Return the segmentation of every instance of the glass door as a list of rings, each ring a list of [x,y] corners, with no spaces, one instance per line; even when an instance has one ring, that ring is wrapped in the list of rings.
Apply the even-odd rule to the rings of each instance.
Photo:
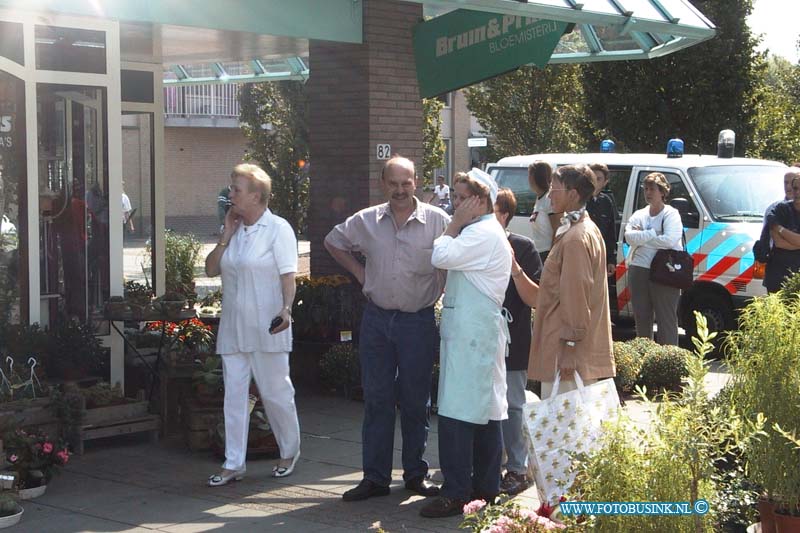
[[[106,103],[105,88],[48,84],[39,84],[37,88],[37,104],[39,167],[39,216],[41,321],[43,325],[55,325],[62,320],[76,320],[83,323],[95,321],[109,295],[109,215]]]

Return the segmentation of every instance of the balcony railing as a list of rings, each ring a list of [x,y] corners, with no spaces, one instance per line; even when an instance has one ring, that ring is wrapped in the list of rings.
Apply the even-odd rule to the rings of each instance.
[[[164,87],[164,104],[166,117],[211,117],[238,118],[240,112],[238,95],[239,91],[239,84],[208,84],[169,86]]]

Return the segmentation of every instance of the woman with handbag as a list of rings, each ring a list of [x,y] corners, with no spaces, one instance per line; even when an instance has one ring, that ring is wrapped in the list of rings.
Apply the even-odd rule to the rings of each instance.
[[[222,311],[217,340],[217,353],[222,356],[224,387],[225,453],[226,459],[221,472],[208,478],[208,486],[220,486],[244,477],[250,415],[249,390],[251,379],[255,378],[264,407],[278,444],[281,458],[272,470],[272,477],[286,477],[293,472],[300,454],[300,435],[292,382],[289,375],[289,353],[292,347],[291,311],[295,293],[295,275],[298,263],[297,244],[293,229],[287,221],[271,213],[267,206],[271,193],[271,181],[268,175],[256,165],[241,164],[234,167],[229,199],[231,206],[226,215],[222,234],[217,245],[207,258],[205,267],[208,277],[222,275],[223,299]]]
[[[663,173],[655,172],[646,176],[642,185],[644,197],[648,205],[634,213],[627,222],[625,230],[625,239],[631,247],[627,258],[628,270],[628,283],[636,326],[636,336],[653,339],[653,316],[658,326],[658,343],[665,345],[678,345],[678,327],[677,310],[681,289],[651,280],[651,266],[660,249],[683,251],[682,239],[683,229],[680,213],[674,208],[665,203],[671,187]]]

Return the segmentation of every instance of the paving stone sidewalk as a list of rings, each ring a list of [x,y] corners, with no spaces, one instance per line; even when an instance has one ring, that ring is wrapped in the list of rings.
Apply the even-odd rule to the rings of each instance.
[[[24,503],[25,513],[20,524],[9,530],[41,533],[154,531],[184,533],[218,530],[229,531],[341,532],[349,531],[426,532],[458,531],[460,517],[445,519],[425,519],[417,515],[425,499],[404,489],[402,482],[399,423],[395,431],[394,478],[391,495],[362,502],[343,502],[340,495],[361,480],[361,437],[362,403],[298,391],[297,400],[302,435],[301,456],[295,474],[282,480],[269,477],[274,460],[249,461],[247,477],[243,481],[217,488],[205,487],[205,478],[219,470],[220,460],[209,453],[190,453],[180,438],[174,437],[152,444],[137,436],[89,442],[85,456],[74,456],[60,475],[53,479],[44,497]],[[436,420],[434,415],[426,454],[435,480],[440,481]],[[625,409],[638,423],[647,426],[651,408],[637,401],[628,401]],[[715,393],[727,379],[724,368],[715,363],[707,380],[708,391]],[[534,510],[539,506],[534,488],[517,497],[521,505]]]
[[[361,420],[364,404],[333,397],[313,396],[297,393],[302,435],[302,454],[294,475],[278,480],[269,476],[274,460],[249,461],[247,477],[243,481],[218,488],[207,488],[204,483],[207,477],[218,470],[220,461],[209,453],[190,453],[179,438],[169,438],[155,445],[133,436],[118,440],[95,441],[83,457],[74,456],[62,473],[52,481],[45,496],[26,503],[22,522],[9,532],[103,532],[160,531],[174,533],[209,531],[265,531],[312,532],[366,531],[409,532],[457,531],[461,518],[431,520],[418,517],[424,498],[405,490],[402,484],[402,470],[395,469],[391,495],[362,502],[343,502],[340,495],[361,480]],[[441,479],[438,467],[436,420],[433,416],[427,456],[436,478]],[[395,433],[395,467],[401,465],[399,424]],[[526,505],[538,506],[532,489],[520,497]]]

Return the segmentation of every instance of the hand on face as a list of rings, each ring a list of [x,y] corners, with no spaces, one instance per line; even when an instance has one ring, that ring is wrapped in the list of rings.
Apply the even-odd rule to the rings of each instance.
[[[463,200],[455,210],[453,217],[453,221],[462,227],[468,224],[486,213],[483,200],[477,196],[471,196]]]
[[[225,241],[229,240],[233,235],[241,222],[241,217],[237,214],[235,212],[233,208],[229,208],[225,216],[223,232],[223,237]]]

